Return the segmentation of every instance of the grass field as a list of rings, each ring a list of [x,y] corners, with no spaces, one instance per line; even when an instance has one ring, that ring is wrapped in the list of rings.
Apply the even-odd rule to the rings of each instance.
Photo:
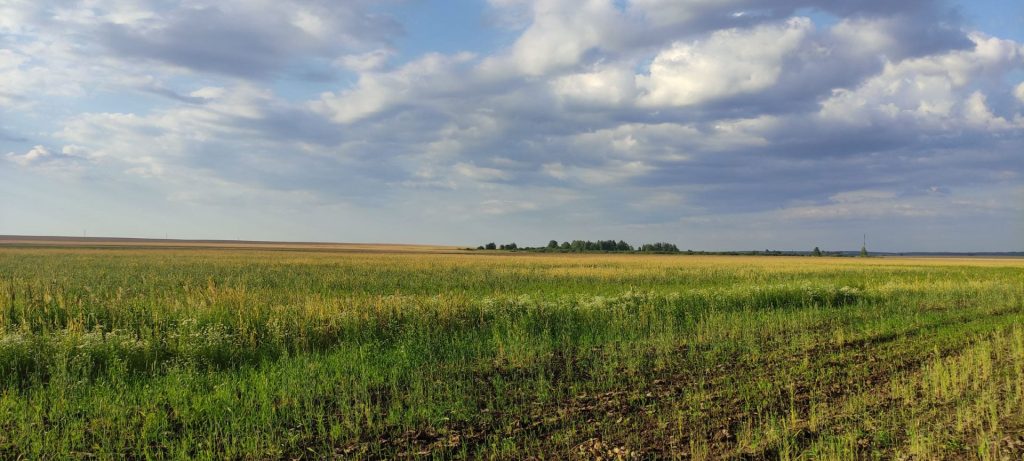
[[[432,457],[436,458],[723,459],[1020,459],[1024,449],[1024,260],[893,259],[398,253],[195,248],[59,248],[10,246],[0,249],[0,459],[74,459],[173,458],[228,459]]]

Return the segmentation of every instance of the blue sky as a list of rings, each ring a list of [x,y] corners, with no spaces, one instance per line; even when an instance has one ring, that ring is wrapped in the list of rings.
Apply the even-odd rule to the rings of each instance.
[[[1006,0],[972,2],[791,0],[492,0],[488,1],[158,0],[0,0],[0,234],[19,234],[431,243],[473,245],[498,240],[540,245],[551,239],[625,239],[632,242],[667,241],[692,249],[856,249],[864,232],[878,251],[1024,251],[1024,3]]]

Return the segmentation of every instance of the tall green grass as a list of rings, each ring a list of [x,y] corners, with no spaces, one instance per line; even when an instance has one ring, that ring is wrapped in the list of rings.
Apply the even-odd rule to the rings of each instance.
[[[0,255],[0,457],[201,458],[365,457],[382,458],[417,454],[448,458],[553,456],[790,457],[812,452],[827,457],[1000,455],[991,440],[1019,423],[1019,386],[1011,381],[1023,358],[1014,343],[1024,311],[1024,266],[1012,262],[987,264],[754,258],[402,255],[154,250],[6,250]],[[976,408],[976,389],[988,389],[982,403],[994,409],[982,427],[961,416],[944,425],[943,410]],[[984,375],[968,371],[1001,351]],[[880,395],[914,409],[895,412]],[[961,392],[967,380],[979,387]]]

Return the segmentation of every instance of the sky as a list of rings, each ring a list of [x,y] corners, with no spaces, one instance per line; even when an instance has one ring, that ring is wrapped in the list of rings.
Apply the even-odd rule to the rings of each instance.
[[[552,239],[623,239],[634,243],[668,241],[689,249],[859,249],[863,233],[875,251],[1024,251],[1024,3],[1014,0],[956,2],[921,0],[345,0],[0,0],[0,234],[448,244],[476,246],[490,241],[537,245]]]

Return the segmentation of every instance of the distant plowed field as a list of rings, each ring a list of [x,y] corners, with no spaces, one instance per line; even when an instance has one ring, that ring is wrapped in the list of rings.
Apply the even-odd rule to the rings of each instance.
[[[180,249],[263,250],[267,251],[278,250],[334,252],[360,252],[383,253],[406,252],[428,253],[459,252],[464,250],[458,247],[434,245],[354,243],[290,242],[253,241],[237,240],[186,240],[168,239],[59,237],[31,236],[10,236],[0,235],[0,248],[25,247],[67,248],[94,248],[111,249],[115,248],[138,249]]]
[[[473,253],[457,254],[450,248],[408,248],[404,251],[342,251],[314,246],[168,247],[7,242],[0,249],[0,459],[325,459],[461,458],[466,459],[1020,459],[1024,454],[1024,260],[735,257]]]

